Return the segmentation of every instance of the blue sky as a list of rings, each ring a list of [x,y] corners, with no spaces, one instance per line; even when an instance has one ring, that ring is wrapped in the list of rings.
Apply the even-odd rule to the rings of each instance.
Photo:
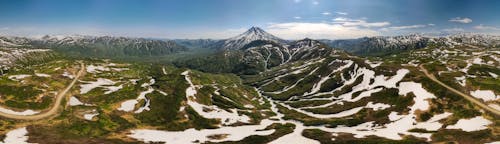
[[[42,0],[0,0],[0,34],[21,36],[60,35],[80,34],[87,35],[109,35],[139,37],[174,38],[212,38],[219,39],[231,37],[244,31],[251,26],[258,26],[275,35],[287,39],[300,39],[305,37],[335,39],[363,37],[364,36],[395,35],[411,33],[471,32],[494,34],[500,34],[500,1],[496,0]]]

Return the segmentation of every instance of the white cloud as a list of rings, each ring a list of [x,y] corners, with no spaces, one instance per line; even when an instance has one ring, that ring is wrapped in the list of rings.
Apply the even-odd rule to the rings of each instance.
[[[430,26],[434,26],[436,25],[432,23],[430,23],[426,25]]]
[[[267,27],[267,31],[280,37],[287,39],[302,39],[306,37],[316,39],[338,39],[357,38],[367,36],[376,36],[381,34],[374,30],[369,29],[365,28],[354,27],[350,27],[339,24],[319,23],[279,23],[277,24],[272,24]]]
[[[293,18],[295,19],[301,19],[301,17],[300,16],[296,16],[296,17]]]
[[[314,5],[319,5],[319,2],[314,0],[312,3]]]
[[[447,28],[449,29],[444,29],[441,31],[450,32],[462,32],[466,31],[462,28]]]
[[[468,18],[454,17],[456,18],[452,18],[448,21],[453,22],[462,23],[466,24],[467,23],[471,23],[472,21],[472,19]]]
[[[336,14],[343,15],[348,15],[348,13],[346,12],[335,12]]]
[[[390,25],[390,22],[384,21],[386,22],[367,22],[366,20],[362,19],[353,19],[342,17],[338,17],[332,20],[335,21],[332,23],[339,24],[340,24],[344,26],[353,26],[370,27],[382,27]]]
[[[338,18],[334,18],[333,21],[340,22],[347,21],[351,21],[353,20],[343,17],[336,17]]]
[[[475,26],[472,28],[479,30],[487,30],[500,31],[500,28],[498,27],[490,26],[486,26],[482,24]]]
[[[409,25],[407,26],[396,26],[384,28],[380,29],[383,31],[389,31],[393,30],[397,31],[397,30],[412,29],[423,28],[427,26],[425,25]]]
[[[324,15],[330,15],[332,13],[328,12],[324,12],[320,14]]]
[[[295,3],[300,3],[302,1],[300,0],[294,0]]]

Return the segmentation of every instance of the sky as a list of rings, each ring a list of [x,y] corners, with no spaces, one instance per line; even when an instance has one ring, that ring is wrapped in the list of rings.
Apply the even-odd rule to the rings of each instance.
[[[412,33],[443,33],[470,32],[500,35],[500,1],[496,0],[42,0],[0,0],[0,35],[23,36],[34,37],[46,35],[92,35],[96,36],[105,35],[133,37],[164,38],[172,39],[181,38],[195,39],[200,38],[223,39],[234,36],[253,26],[260,27],[272,34],[285,39],[301,39],[305,37],[319,39],[341,39],[356,38],[368,36],[381,36],[400,35]]]

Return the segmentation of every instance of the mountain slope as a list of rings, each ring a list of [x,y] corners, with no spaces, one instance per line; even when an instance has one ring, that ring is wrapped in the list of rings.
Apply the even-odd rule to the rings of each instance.
[[[439,46],[449,47],[465,45],[483,46],[492,47],[500,47],[500,37],[496,36],[487,35],[479,34],[470,34],[455,34],[436,37],[422,36],[424,35],[414,34],[399,36],[368,37],[361,38],[357,39],[335,40],[319,40],[325,43],[334,48],[339,48],[358,55],[371,56],[380,56],[394,54],[411,50],[419,49],[424,48],[428,46],[434,46],[441,47]]]
[[[60,38],[46,36],[40,39],[32,41],[31,44],[34,47],[47,47],[55,50],[61,52],[67,53],[71,55],[83,56],[98,57],[116,57],[139,56],[158,56],[171,54],[187,50],[187,48],[180,46],[175,43],[171,41],[153,40],[138,38],[112,37],[108,36],[98,37],[90,37],[76,36]]]
[[[41,38],[33,38],[33,39],[17,37],[0,37],[1,41],[0,46],[5,45],[18,47],[37,48],[42,48],[51,49],[55,51],[64,53],[73,56],[93,57],[110,58],[136,56],[159,56],[172,54],[187,50],[187,48],[179,45],[172,41],[155,40],[139,38],[131,38],[119,37],[103,36],[99,37],[87,36],[48,36],[48,35]]]
[[[321,40],[325,43],[332,47],[337,48],[343,49],[349,52],[360,55],[370,55],[374,56],[381,55],[386,55],[396,53],[413,49],[417,49],[426,47],[429,41],[429,38],[418,35],[407,35],[405,36],[383,37],[366,37],[357,39],[341,40]]]

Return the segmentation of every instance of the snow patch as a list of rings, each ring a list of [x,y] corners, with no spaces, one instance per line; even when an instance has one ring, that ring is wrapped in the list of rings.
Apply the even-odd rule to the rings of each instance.
[[[52,76],[47,74],[41,73],[35,73],[36,76],[41,77],[50,77]]]
[[[487,129],[488,127],[486,126],[492,124],[492,122],[486,119],[481,116],[478,116],[471,119],[461,119],[454,125],[450,125],[445,128],[448,129],[460,129],[464,131],[469,132],[481,130]]]
[[[464,76],[460,76],[462,77],[456,77],[454,78],[458,81],[456,82],[462,86],[465,86],[466,84],[466,77]]]
[[[234,127],[223,127],[216,129],[207,129],[197,130],[193,128],[182,131],[166,131],[154,130],[142,129],[132,130],[128,136],[135,139],[145,142],[184,143],[182,144],[192,143],[196,141],[200,143],[209,142],[236,141],[242,140],[242,139],[251,135],[268,135],[272,134],[275,130],[262,130],[274,122],[266,119],[261,121],[260,125],[250,125]],[[216,135],[227,135],[220,139],[210,139],[209,136],[213,136]]]
[[[83,115],[84,119],[88,120],[92,120],[95,116],[99,115],[98,111],[97,113],[96,110],[93,110],[92,113],[85,114]]]
[[[498,100],[500,97],[500,96],[495,95],[495,93],[493,91],[489,90],[477,90],[475,91],[471,91],[470,94],[475,97],[481,99],[485,101],[485,102],[490,101]]]
[[[366,65],[367,64],[372,68],[374,68],[379,66],[384,62],[378,61],[380,62],[372,62],[369,60],[365,60]]]
[[[80,101],[80,100],[73,96],[71,96],[69,100],[69,105],[72,106],[84,105],[85,106],[91,106],[91,104],[87,104]]]
[[[10,79],[16,81],[18,81],[28,77],[31,77],[31,75],[25,74],[22,74],[18,75],[12,75],[7,77]]]
[[[88,84],[84,84],[80,85],[81,89],[80,90],[80,94],[84,94],[87,93],[93,89],[98,87],[102,87],[106,85],[114,85],[116,82],[113,81],[108,79],[102,78],[98,78],[97,81],[93,82],[89,82],[81,81],[81,82],[86,83]],[[103,88],[108,88],[106,87],[105,87]]]
[[[110,71],[110,69],[102,66],[89,65],[86,67],[86,71],[89,73],[100,73],[102,71]]]
[[[0,144],[30,144],[27,142],[29,137],[27,136],[28,132],[25,126],[21,128],[16,129],[9,131],[6,135],[6,136],[2,142],[0,142]]]
[[[39,111],[30,110],[30,109],[20,112],[11,110],[12,109],[3,108],[5,107],[0,107],[0,112],[7,113],[5,114],[18,115],[24,115],[22,116],[30,115],[34,115],[40,113]]]
[[[373,102],[369,102],[365,107],[366,108],[372,108],[374,111],[383,110],[387,108],[392,107],[390,105],[382,103],[376,103],[374,104]]]

